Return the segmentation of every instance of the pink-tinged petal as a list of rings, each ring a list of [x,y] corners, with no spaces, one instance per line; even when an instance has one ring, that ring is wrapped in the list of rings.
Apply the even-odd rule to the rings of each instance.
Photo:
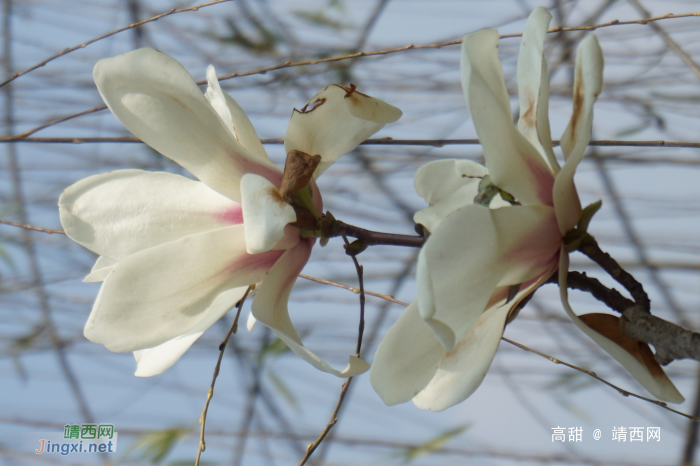
[[[86,283],[95,282],[102,282],[116,265],[117,261],[108,258],[103,256],[99,256],[97,260],[90,273],[82,281]]]
[[[521,43],[517,65],[517,79],[520,107],[520,115],[518,123],[518,129],[533,147],[537,149],[554,174],[560,169],[552,148],[551,135],[548,115],[549,99],[549,78],[546,61],[544,57],[544,43],[550,21],[552,17],[551,13],[544,7],[537,7],[533,11],[527,21]]]
[[[179,62],[165,54],[152,49],[142,49],[98,62],[93,71],[94,80],[103,99],[112,112],[131,132],[157,151],[181,165],[212,189],[235,201],[239,201],[239,182],[243,174],[256,173],[277,184],[281,181],[281,171],[271,163],[251,154],[236,139],[188,73]]]
[[[246,246],[249,254],[257,254],[269,251],[285,236],[285,229],[289,223],[296,222],[297,218],[294,208],[286,203],[275,186],[263,177],[252,174],[246,174],[241,181],[241,194],[246,237]]]
[[[499,293],[505,296],[491,296],[491,301],[497,301],[480,315],[473,327],[468,331],[452,352],[445,353],[439,363],[434,376],[424,389],[412,399],[417,408],[435,411],[441,411],[465,400],[480,386],[493,360],[509,315],[518,304],[547,280],[556,269],[556,263],[542,275],[523,288],[506,304],[507,293]]]
[[[214,66],[210,65],[207,69],[206,77],[207,75],[208,86],[205,96],[215,110],[219,115],[226,126],[231,131],[238,142],[247,150],[249,155],[255,156],[262,164],[268,164],[270,161],[251,122],[245,113],[235,100],[227,93],[221,89]]]
[[[561,139],[561,145],[565,158],[565,165],[557,176],[554,186],[554,202],[561,233],[564,234],[571,230],[579,221],[582,211],[579,199],[574,182],[574,175],[577,167],[583,156],[590,139],[593,115],[593,106],[602,89],[603,56],[597,39],[594,35],[590,35],[578,46],[574,82],[573,110],[571,119]]]
[[[65,189],[58,202],[61,222],[68,236],[83,246],[100,255],[118,261],[138,251],[188,236],[238,223],[242,220],[241,206],[211,189],[202,183],[169,173],[134,170],[121,170],[88,177]]]
[[[227,290],[259,282],[282,254],[282,251],[271,251],[263,254],[253,255],[246,254],[244,225],[236,225],[189,236],[132,254],[120,261],[104,281],[100,293],[84,331],[86,337],[94,342],[104,344],[108,349],[118,352],[131,352],[160,345],[191,330],[205,318],[207,310],[217,296]]]
[[[298,150],[311,155],[319,155],[323,158],[314,175],[316,178],[343,155],[351,151],[366,139],[381,129],[385,124],[394,122],[400,118],[402,113],[398,108],[349,88],[344,88],[338,85],[332,85],[324,89],[309,101],[300,111],[294,110],[285,134],[285,149],[288,154],[292,150]]]
[[[172,366],[192,345],[205,331],[236,305],[246,292],[247,286],[224,291],[217,296],[206,311],[203,320],[189,331],[155,347],[134,352],[134,356],[137,362],[136,377],[148,377],[160,374]]]
[[[493,184],[515,196],[517,200],[526,205],[537,204],[552,205],[552,190],[554,176],[544,159],[515,127],[511,117],[509,99],[497,51],[499,34],[496,30],[490,29],[468,35],[464,38],[462,46],[461,75],[463,90],[483,151]]]
[[[539,276],[551,267],[556,258],[561,242],[552,208],[545,206],[515,206],[491,209],[471,204],[451,214],[429,238],[419,254],[417,269],[417,297],[420,313],[447,351],[453,351],[456,345],[473,326],[485,308],[496,287],[520,284]]]
[[[384,337],[376,352],[370,373],[370,380],[374,388],[386,405],[394,405],[408,401],[418,394],[432,379],[445,352],[442,346],[431,330],[422,319],[419,312],[417,300],[414,300],[394,324]]]
[[[288,299],[294,284],[309,258],[315,239],[303,239],[294,248],[287,250],[270,271],[258,289],[252,305],[252,313],[255,319],[273,330],[284,343],[296,354],[319,370],[344,378],[353,376],[365,372],[369,369],[369,364],[354,356],[349,356],[349,365],[341,371],[335,369],[309,350],[305,348],[291,321],[288,311]]]
[[[658,363],[654,359],[653,355],[647,344],[626,337],[619,329],[617,316],[602,314],[589,314],[578,317],[573,311],[568,301],[567,278],[569,262],[568,254],[562,246],[559,270],[559,284],[562,303],[567,313],[576,326],[616,360],[652,395],[661,400],[676,403],[681,403],[685,400]]]

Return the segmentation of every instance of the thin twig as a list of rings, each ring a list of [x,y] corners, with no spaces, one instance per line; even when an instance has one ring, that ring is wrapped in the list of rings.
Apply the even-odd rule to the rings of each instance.
[[[42,228],[26,224],[9,221],[0,219],[0,224],[4,224],[6,225],[13,226],[29,230],[39,231],[44,232],[50,234],[65,234],[64,230],[58,230]]]
[[[503,340],[526,351],[531,352],[551,361],[556,364],[560,364],[586,374],[607,385],[618,391],[622,395],[626,397],[634,397],[643,400],[690,419],[695,422],[700,422],[700,417],[698,417],[681,412],[668,407],[667,403],[641,396],[623,389],[611,383],[600,377],[593,371],[585,369],[563,361],[528,347],[505,337],[502,337]]]
[[[700,68],[696,62],[692,58],[677,42],[673,40],[667,32],[660,26],[654,23],[648,24],[662,39],[671,50],[673,50],[698,78],[700,78]],[[627,0],[645,19],[651,18],[651,14],[644,8],[638,0]]]
[[[413,50],[442,48],[446,46],[457,45],[461,43],[461,39],[451,41],[417,46],[412,44],[396,48],[371,52],[361,52],[340,56],[297,62],[287,61],[281,64],[241,73],[234,73],[220,77],[219,80],[224,80],[239,77],[263,74],[273,71],[286,68],[313,65],[372,56],[385,55]],[[559,33],[565,31],[589,31],[601,28],[624,25],[645,24],[661,20],[700,16],[700,12],[675,15],[671,14],[641,20],[627,21],[614,20],[609,22],[593,25],[564,28],[560,27],[550,29],[548,33]],[[71,49],[67,49],[62,52],[27,70],[14,76],[0,86],[4,85],[20,76],[40,67],[57,58],[101,39],[117,33],[146,23],[174,13],[191,10],[195,11],[202,7],[224,2],[230,0],[219,0],[212,2],[180,10],[172,10],[156,17],[129,26],[94,39]],[[79,113],[60,118],[56,122],[66,121],[82,114],[91,113],[90,111],[84,111]],[[521,37],[522,33],[499,36],[501,39]],[[105,110],[107,106],[95,108],[94,111]],[[52,124],[42,125],[41,129],[53,125]],[[197,82],[199,84],[206,84],[205,80]],[[30,130],[31,134],[39,129]],[[50,141],[32,141],[36,142],[52,142]],[[74,140],[82,138],[69,138]]]
[[[369,52],[359,52],[340,56],[297,62],[288,61],[281,64],[247,72],[229,74],[219,78],[219,80],[224,80],[236,77],[248,76],[258,74],[264,74],[268,72],[286,68],[321,64],[346,60],[364,57],[388,55],[413,50],[432,49],[461,44],[462,39],[423,45],[418,45],[410,44],[405,46],[384,50]],[[669,14],[652,18],[648,18],[640,20],[626,21],[613,20],[609,22],[587,26],[581,26],[564,28],[558,27],[548,30],[548,33],[558,33],[564,31],[590,31],[605,27],[627,25],[640,24],[644,25],[651,22],[669,19],[700,16],[700,11],[695,13],[679,14],[680,15]],[[522,32],[513,34],[501,35],[499,39],[522,37]]]
[[[299,277],[312,281],[345,289],[359,295],[360,291],[359,288],[352,287],[324,279],[311,276],[303,274],[300,274]],[[393,296],[374,292],[365,290],[365,294],[377,297],[398,304],[405,306],[408,306],[408,303],[395,299]]]
[[[308,460],[324,439],[338,420],[338,414],[353,377],[350,377],[343,383],[338,400],[327,424],[315,442],[309,444],[304,455],[298,466],[303,466]],[[346,250],[351,257],[355,266],[358,277],[359,287],[360,315],[360,319],[355,356],[359,358],[360,356],[365,323],[364,315],[365,311],[365,298],[363,274],[363,267],[358,261],[355,254],[350,254],[348,248],[350,244],[347,237],[343,236]]]
[[[178,9],[174,8],[166,12],[153,17],[130,25],[110,32],[73,47],[68,48],[21,72],[15,73],[11,77],[0,83],[0,88],[20,77],[43,66],[56,59],[80,49],[84,48],[89,45],[98,41],[130,29],[135,28],[147,23],[155,21],[167,16],[188,11],[196,11],[201,8],[221,3],[227,2],[232,0],[216,0],[214,1],[186,8]]]
[[[79,411],[84,421],[90,423],[94,421],[88,402],[85,397],[79,380],[67,356],[66,343],[61,337],[58,331],[53,317],[50,297],[45,285],[45,280],[34,239],[26,228],[21,231],[21,242],[28,259],[31,279],[43,320],[43,325],[47,332],[49,341],[56,355],[61,371],[74,398]],[[12,192],[11,197],[20,225],[27,225],[28,220],[19,155],[14,144],[10,144],[7,148],[8,162],[7,168],[10,174],[11,188]],[[10,76],[13,70],[12,35],[14,0],[3,0],[3,46],[2,69],[5,77]],[[13,133],[15,125],[13,86],[8,86],[2,89],[4,96],[4,124],[8,133]],[[102,463],[109,465],[113,464],[109,459],[103,459]]]
[[[112,137],[29,137],[24,134],[30,134],[59,122],[84,114],[92,113],[107,107],[97,107],[87,111],[51,122],[18,135],[0,137],[0,143],[18,142],[41,143],[60,143],[75,144],[98,143],[144,143],[140,139],[132,136]],[[394,139],[389,137],[364,140],[360,145],[423,146],[441,147],[449,145],[480,145],[480,141],[476,139]],[[589,146],[614,147],[654,147],[677,148],[700,148],[700,142],[678,142],[662,140],[644,140],[636,141],[614,140],[595,140],[589,142]],[[284,138],[263,138],[260,143],[280,145],[284,143]],[[558,146],[560,141],[554,139],[553,146]]]
[[[199,445],[195,466],[199,466],[201,453],[205,450],[206,446],[204,438],[206,419],[210,402],[213,396],[214,388],[219,372],[226,346],[232,334],[236,333],[238,328],[238,322],[243,305],[254,285],[250,285],[240,301],[236,304],[237,312],[232,325],[225,338],[219,346],[219,357],[214,371],[211,385],[208,391],[204,408],[200,418],[201,427]]]

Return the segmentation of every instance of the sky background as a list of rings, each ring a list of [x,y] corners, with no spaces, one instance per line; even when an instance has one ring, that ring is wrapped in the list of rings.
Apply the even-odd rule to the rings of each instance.
[[[94,421],[113,424],[119,435],[119,449],[104,464],[193,464],[197,449],[200,417],[222,340],[234,317],[230,313],[214,326],[166,373],[150,378],[135,378],[133,356],[113,353],[83,338],[82,330],[100,285],[82,282],[97,257],[64,236],[0,226],[0,465],[49,464],[98,464],[100,459],[35,455],[40,431],[62,431],[64,425]],[[249,72],[285,63],[455,40],[483,28],[496,27],[503,34],[521,32],[531,10],[541,4],[553,12],[552,28],[640,20],[640,14],[628,1],[412,0],[299,1],[237,0],[172,15],[111,36],[60,57],[0,88],[4,134],[14,135],[103,104],[91,78],[96,61],[142,47],[154,47],[178,59],[197,81],[204,79],[206,66],[213,63],[219,76]],[[481,387],[466,401],[441,413],[423,412],[410,403],[386,408],[364,374],[353,381],[336,426],[309,463],[316,465],[516,465],[670,465],[683,461],[690,421],[642,400],[626,398],[596,380],[503,342]],[[602,198],[604,206],[591,223],[591,233],[650,293],[653,313],[690,328],[700,328],[700,154],[697,148],[590,147],[575,177],[583,205]],[[202,464],[295,465],[326,424],[343,380],[316,370],[280,346],[271,333],[259,326],[250,334],[243,327],[228,346],[207,420],[207,445]],[[459,86],[459,45],[279,69],[225,80],[222,85],[246,111],[261,138],[283,138],[290,113],[330,83],[356,83],[361,91],[402,108],[403,117],[374,136],[401,139],[460,139],[477,137]],[[700,142],[700,78],[648,24],[606,26],[596,31],[605,58],[604,89],[594,109],[593,140]],[[74,143],[0,142],[0,220],[21,221],[23,210],[30,225],[61,229],[56,202],[64,188],[89,175],[131,167],[191,175],[141,143]],[[444,158],[483,160],[480,145],[394,146],[365,145],[340,160],[318,180],[326,208],[343,221],[373,230],[413,234],[412,213],[426,206],[413,190],[413,176],[420,165]],[[5,0],[3,14],[3,74],[10,76],[74,46],[164,12],[197,4],[156,0]],[[555,285],[546,285],[506,329],[506,337],[595,373],[626,390],[649,396],[624,370],[573,326],[562,309]],[[358,295],[344,289],[299,279],[291,296],[290,313],[307,346],[337,367],[344,366],[357,338]],[[408,302],[415,298],[415,249],[372,247],[358,257],[365,269],[365,288]],[[549,34],[545,48],[551,75],[551,137],[558,140],[570,117],[574,49],[587,32]],[[32,136],[51,138],[131,136],[108,111],[98,111],[49,126]],[[303,273],[353,287],[358,286],[354,267],[337,237],[324,248],[316,247]],[[370,362],[381,339],[404,307],[368,295],[363,356]],[[691,414],[700,391],[698,363],[677,360],[665,369],[687,401],[673,408]],[[689,55],[700,61],[700,16],[655,22]],[[515,68],[520,39],[502,39],[498,46],[515,115],[518,107]],[[660,442],[620,443],[611,441],[613,427],[661,427]],[[640,0],[653,16],[700,11],[700,2]],[[553,427],[583,427],[583,442],[552,443]],[[570,292],[576,313],[606,312],[603,306],[585,294]],[[613,283],[580,254],[573,254],[571,268]],[[281,167],[285,156],[282,145],[266,144],[269,156]],[[60,365],[59,353],[65,353],[69,368]],[[594,441],[593,429],[601,429],[603,438]]]

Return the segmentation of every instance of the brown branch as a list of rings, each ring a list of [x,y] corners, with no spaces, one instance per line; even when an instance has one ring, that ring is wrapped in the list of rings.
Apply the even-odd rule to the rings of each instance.
[[[166,12],[153,17],[130,25],[110,32],[73,47],[68,48],[21,72],[15,73],[11,77],[0,83],[0,88],[20,77],[45,65],[54,60],[80,49],[84,48],[89,45],[98,41],[130,29],[135,28],[147,23],[155,21],[167,16],[188,11],[196,11],[201,8],[230,1],[231,0],[217,0],[210,2],[186,8],[178,9],[174,8]],[[73,116],[62,119],[63,122]]]
[[[615,289],[608,288],[595,278],[587,276],[585,273],[570,271],[567,275],[568,288],[590,293],[596,299],[604,303],[610,308],[618,312],[622,313],[627,309],[635,304],[633,301],[623,296]],[[555,272],[546,283],[558,283],[558,272]]]
[[[690,69],[699,79],[700,77],[700,68],[698,65],[687,52],[685,52],[679,44],[671,38],[669,34],[660,26],[652,22],[649,25],[662,39],[666,44]],[[651,15],[641,4],[638,0],[628,0],[631,5],[646,19],[650,19]]]
[[[349,377],[342,385],[338,400],[327,424],[315,442],[309,444],[304,455],[298,466],[303,466],[325,438],[333,427],[338,421],[338,414],[353,378]],[[343,236],[346,252],[352,259],[355,266],[358,277],[359,286],[360,318],[357,343],[355,356],[359,358],[360,356],[365,323],[364,315],[365,313],[365,298],[363,274],[363,267],[359,263],[355,254],[351,252],[350,245],[347,237]]]
[[[327,230],[324,230],[324,236],[328,237],[349,236],[356,238],[362,243],[367,246],[374,245],[388,245],[421,248],[426,239],[421,236],[407,235],[389,233],[377,232],[350,225],[338,220],[334,220],[330,225]]]
[[[64,230],[58,230],[42,228],[26,224],[9,221],[0,219],[0,224],[4,224],[6,225],[13,226],[29,230],[39,231],[44,232],[50,234],[65,234]]]
[[[413,50],[432,49],[461,44],[462,39],[423,45],[418,45],[410,44],[405,46],[389,49],[370,52],[359,52],[340,56],[297,62],[288,61],[277,65],[247,72],[239,73],[234,73],[218,78],[221,80],[258,74],[264,74],[271,71],[287,68],[320,64],[373,56],[381,56]],[[652,18],[646,18],[641,20],[625,21],[613,20],[609,22],[593,25],[562,28],[558,27],[548,30],[548,33],[559,33],[565,31],[590,31],[606,27],[639,24],[645,25],[651,22],[669,19],[700,16],[700,12],[695,13],[679,14],[680,15],[669,14]],[[513,34],[501,35],[499,39],[522,37],[522,32]]]
[[[413,50],[440,48],[446,46],[457,45],[461,43],[461,39],[457,40],[417,46],[412,44],[396,48],[371,52],[359,52],[347,55],[297,62],[287,61],[281,64],[241,73],[234,73],[220,77],[219,81],[238,77],[269,73],[268,72],[291,67],[310,66],[325,63],[354,59],[362,57],[385,55]],[[78,46],[66,50],[14,76],[0,85],[4,85],[20,76],[36,69],[57,58],[101,39],[125,30],[133,28],[168,15],[190,10],[195,11],[200,8],[211,5],[224,2],[230,0],[220,0],[180,10],[172,10],[156,17],[137,23],[94,39]],[[616,26],[640,24],[644,25],[662,20],[700,16],[700,12],[674,15],[670,14],[640,20],[626,21],[613,20],[609,22],[593,25],[564,28],[560,27],[550,29],[547,33],[559,33],[567,31],[589,31],[607,27]],[[85,111],[60,118],[54,122],[29,131],[31,133],[60,122],[68,120],[86,113],[93,113],[90,111]],[[499,36],[501,39],[521,37],[522,33]],[[99,111],[108,108],[104,106],[92,110]],[[207,82],[203,80],[196,83],[201,85]],[[669,146],[673,147],[695,147],[693,146]],[[35,142],[52,142],[50,141],[31,141]],[[80,138],[68,138],[74,140]]]
[[[236,334],[238,327],[238,323],[241,311],[246,299],[253,288],[253,285],[250,285],[241,299],[237,304],[236,302],[237,312],[232,325],[225,338],[219,346],[219,355],[213,375],[212,382],[208,391],[204,408],[199,421],[201,425],[198,451],[196,459],[195,466],[199,466],[201,454],[206,449],[206,445],[204,437],[206,420],[207,415],[210,402],[213,396],[215,383],[219,374],[220,368],[222,362],[225,349],[232,334]]]
[[[686,329],[650,314],[647,310],[638,306],[632,306],[624,311],[619,323],[621,331],[630,338],[653,345],[656,351],[655,358],[659,364],[666,365],[676,359],[683,359],[688,358],[700,361],[700,334]]]
[[[504,337],[500,339],[524,350],[538,355],[556,364],[560,364],[586,374],[618,391],[622,395],[626,397],[633,397],[643,400],[690,419],[695,422],[700,422],[700,417],[693,416],[673,409],[671,408],[664,402],[648,398],[641,396],[623,389],[611,383],[600,377],[593,371],[585,369],[563,361],[533,349]]]
[[[144,143],[140,139],[132,136],[116,137],[29,137],[28,135],[57,123],[85,114],[94,113],[107,107],[96,107],[81,113],[62,118],[20,134],[0,138],[0,143],[17,142],[42,143],[63,143],[74,144],[97,143]],[[449,145],[480,145],[480,141],[476,139],[394,139],[389,137],[364,140],[360,145],[378,145],[421,146],[443,147]],[[589,142],[590,146],[611,147],[655,147],[678,148],[700,148],[700,142],[679,142],[660,140],[644,140],[636,141],[614,140],[597,140]],[[284,138],[269,138],[259,140],[264,144],[284,144]],[[559,140],[553,140],[553,146],[559,145]]]
[[[650,301],[641,284],[629,273],[622,268],[609,254],[602,251],[597,242],[590,234],[586,234],[578,249],[580,251],[603,268],[608,274],[629,291],[636,304],[649,312],[650,306]]]
[[[302,278],[320,283],[337,287],[351,291],[357,294],[361,293],[359,289],[324,279],[302,274],[298,275]],[[408,306],[408,303],[395,299],[394,297],[386,294],[382,294],[370,291],[365,290],[365,294],[373,296],[398,304],[405,306]]]

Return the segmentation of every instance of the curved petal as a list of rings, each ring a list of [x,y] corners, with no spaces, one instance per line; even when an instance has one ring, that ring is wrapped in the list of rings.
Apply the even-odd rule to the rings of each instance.
[[[118,261],[138,251],[187,236],[243,222],[241,206],[211,189],[204,184],[181,176],[162,172],[149,172],[138,170],[121,170],[88,177],[65,189],[58,202],[61,223],[69,237],[88,249],[107,258]]]
[[[252,304],[252,313],[256,320],[273,330],[284,343],[296,354],[320,370],[341,377],[350,377],[365,372],[369,369],[369,364],[354,356],[349,356],[349,365],[341,371],[336,370],[316,355],[305,348],[291,321],[288,311],[288,299],[295,281],[307,262],[311,252],[315,239],[307,239],[299,242],[294,248],[287,250],[270,271],[259,288]]]
[[[417,170],[414,180],[414,186],[417,192],[430,206],[450,196],[456,191],[466,185],[478,185],[481,179],[489,173],[486,167],[475,162],[467,160],[448,159],[431,162],[424,165]]]
[[[505,323],[510,307],[493,307],[482,314],[452,352],[445,354],[439,363],[435,376],[425,388],[413,398],[414,405],[421,409],[441,411],[463,401],[479,387],[489,368],[494,357],[504,329]]]
[[[583,156],[590,139],[593,115],[593,106],[602,89],[603,55],[595,35],[590,35],[582,41],[577,50],[576,66],[574,84],[574,100],[572,117],[561,139],[561,145],[566,161],[554,184],[553,196],[561,233],[564,234],[571,230],[579,221],[582,211],[573,178],[576,169]]]
[[[509,99],[497,51],[497,45],[499,36],[497,30],[489,29],[465,36],[462,45],[461,74],[463,92],[482,146],[490,176],[494,184],[514,196],[517,200],[526,205],[535,204],[552,205],[552,188],[554,176],[542,157],[514,126],[511,116]]]
[[[313,176],[317,177],[343,155],[351,151],[367,138],[381,129],[385,124],[394,122],[400,118],[402,113],[398,108],[354,90],[354,85],[350,90],[336,84],[322,90],[303,107],[301,111],[294,110],[285,134],[285,149],[288,154],[292,150],[298,150],[311,155],[321,155],[322,159]]]
[[[414,186],[418,194],[425,199],[430,206],[414,214],[414,221],[424,226],[431,232],[436,231],[442,221],[453,212],[462,207],[472,204],[478,193],[479,183],[484,176],[489,174],[487,168],[472,161],[451,159],[432,162],[419,168],[414,179]]]
[[[517,65],[517,79],[520,107],[520,116],[518,122],[518,129],[533,147],[537,149],[554,174],[560,169],[552,148],[551,134],[548,115],[549,101],[549,78],[546,61],[544,57],[544,43],[550,21],[552,17],[551,13],[544,7],[536,7],[528,18],[522,38]]]
[[[157,346],[189,331],[205,318],[205,312],[217,296],[226,290],[259,282],[283,252],[276,251],[255,255],[248,255],[245,250],[244,229],[243,225],[234,225],[216,230],[189,236],[135,253],[121,260],[105,280],[84,331],[86,338],[94,342],[103,344],[112,351],[129,352]]]
[[[413,300],[387,333],[377,349],[370,373],[370,381],[375,390],[387,405],[394,405],[408,401],[418,394],[432,379],[445,353],[444,349],[431,330],[420,317],[417,300]]]
[[[648,346],[644,343],[633,340],[621,333],[617,323],[619,317],[605,314],[589,314],[578,317],[573,311],[568,301],[567,276],[569,263],[568,254],[563,247],[560,257],[559,278],[560,296],[565,310],[575,325],[623,366],[648,392],[658,399],[675,403],[681,403],[685,400],[675,386],[655,360]]]
[[[94,80],[103,99],[112,112],[131,132],[157,151],[181,165],[212,189],[235,201],[239,201],[239,182],[244,173],[256,173],[277,184],[281,181],[281,171],[272,164],[253,156],[238,142],[181,64],[164,53],[151,49],[141,49],[96,63],[93,73]]]
[[[498,299],[498,301],[483,313],[452,352],[446,353],[439,363],[435,376],[413,400],[417,408],[438,411],[446,409],[465,400],[480,386],[493,360],[508,317],[518,304],[546,281],[556,269],[556,263],[542,275],[511,298],[492,295],[491,300]]]
[[[118,262],[103,256],[99,256],[90,272],[82,281],[86,283],[95,282],[101,282],[105,280],[107,276]]]
[[[137,362],[136,377],[148,377],[160,374],[172,366],[192,345],[205,331],[236,305],[245,294],[247,286],[226,290],[217,296],[205,312],[205,316],[202,321],[189,331],[155,347],[134,352],[134,356]]]
[[[284,237],[287,224],[296,222],[297,218],[294,208],[283,200],[277,188],[265,178],[252,174],[246,174],[241,181],[241,193],[247,252],[251,254],[260,254],[270,250]]]
[[[471,205],[458,210],[444,220],[440,228],[431,235],[420,251],[417,268],[417,299],[421,315],[447,351],[453,351],[456,345],[474,324],[485,309],[495,287],[519,284],[539,276],[553,264],[558,253],[561,240],[552,208],[544,206],[517,206],[489,209],[481,206]]]
[[[234,99],[227,93],[221,89],[214,66],[210,65],[207,69],[206,77],[207,75],[208,86],[205,96],[214,109],[219,115],[226,126],[232,133],[238,142],[253,156],[263,164],[267,164],[271,162],[252,124],[246,114]]]
[[[425,226],[430,233],[435,232],[446,218],[453,213],[465,206],[472,205],[474,200],[478,193],[478,179],[475,182],[466,184],[449,195],[432,205],[415,213],[413,218],[415,223]]]

